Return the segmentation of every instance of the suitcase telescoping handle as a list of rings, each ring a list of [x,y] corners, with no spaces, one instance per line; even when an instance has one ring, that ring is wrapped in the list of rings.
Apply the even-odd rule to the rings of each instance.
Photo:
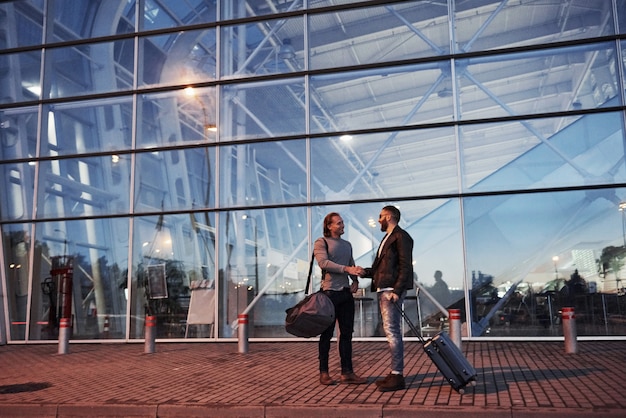
[[[426,343],[425,339],[422,337],[421,333],[416,327],[413,323],[408,317],[398,302],[394,302],[394,305],[398,310],[415,335],[416,335],[422,344]]]

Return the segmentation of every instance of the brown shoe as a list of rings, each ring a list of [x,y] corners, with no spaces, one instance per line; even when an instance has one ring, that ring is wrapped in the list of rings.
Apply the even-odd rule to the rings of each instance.
[[[383,378],[375,381],[376,386],[379,386],[387,382],[387,381],[390,377],[392,375],[391,373],[389,374]]]
[[[336,381],[331,378],[328,372],[321,372],[320,375],[320,383],[323,385],[335,385],[336,383]]]
[[[403,375],[397,374],[391,374],[387,376],[386,381],[385,381],[378,385],[378,390],[382,392],[393,391],[405,389],[405,380]]]
[[[360,377],[353,372],[349,372],[351,373],[342,374],[341,377],[341,383],[348,384],[363,384],[367,383],[367,379],[363,377]]]

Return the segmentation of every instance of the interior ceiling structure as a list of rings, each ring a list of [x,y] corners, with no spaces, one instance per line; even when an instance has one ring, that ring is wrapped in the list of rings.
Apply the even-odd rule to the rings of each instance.
[[[394,126],[513,116],[600,106],[617,92],[609,81],[608,91],[600,95],[590,86],[591,80],[602,83],[597,74],[610,71],[610,58],[590,47],[581,46],[570,50],[525,52],[502,57],[477,57],[456,60],[456,68],[451,69],[449,59],[424,65],[390,67],[312,78],[312,107],[321,106],[320,117],[312,120],[311,131],[315,133],[382,128]],[[530,123],[510,122],[503,136],[503,126],[479,125],[462,129],[464,136],[460,151],[447,129],[376,134],[361,142],[358,136],[350,142],[335,141],[336,153],[314,148],[312,157],[338,169],[315,174],[319,183],[327,186],[332,198],[347,190],[353,199],[359,196],[407,196],[407,184],[420,181],[432,183],[420,187],[421,194],[459,191],[455,173],[446,172],[441,159],[451,158],[461,165],[467,189],[549,138],[573,120],[560,118],[534,120]],[[327,68],[429,57],[450,54],[448,1],[399,2],[348,12],[313,14],[309,17],[311,67],[320,66]],[[456,51],[464,53],[572,40],[612,33],[611,14],[602,9],[610,6],[610,2],[564,1],[472,1],[455,1]],[[282,89],[267,89],[267,102],[276,104],[256,109],[256,115],[270,132],[284,132],[289,120],[274,117],[286,106],[300,106],[293,91],[284,86],[283,94],[276,96]],[[275,43],[289,38],[297,54],[286,63],[294,70],[303,70],[301,21],[285,20]],[[250,13],[266,14],[271,1],[248,1]],[[271,166],[276,154],[271,151],[258,153],[259,162]],[[251,66],[259,75],[265,72],[260,58],[257,67]],[[277,6],[281,12],[294,4],[287,1]],[[458,97],[459,109],[453,107],[453,96]],[[339,2],[322,1],[323,6]],[[264,30],[270,32],[272,27],[270,23]],[[454,73],[456,83],[451,82]]]

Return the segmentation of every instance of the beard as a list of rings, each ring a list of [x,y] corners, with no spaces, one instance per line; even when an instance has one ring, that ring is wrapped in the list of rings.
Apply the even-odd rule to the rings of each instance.
[[[386,220],[384,220],[381,222],[381,226],[380,228],[381,232],[386,232],[387,228],[388,228],[388,224]]]

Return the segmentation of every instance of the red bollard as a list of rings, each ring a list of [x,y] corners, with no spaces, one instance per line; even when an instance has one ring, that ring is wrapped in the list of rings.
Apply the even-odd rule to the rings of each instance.
[[[102,338],[109,338],[109,334],[110,326],[109,317],[107,314],[104,319],[103,329]]]
[[[568,354],[577,353],[577,333],[575,319],[575,313],[573,307],[563,307],[562,310],[562,317],[563,331],[565,346],[565,352]]]
[[[461,331],[461,313],[460,309],[448,309],[449,317],[449,324],[450,336],[455,345],[460,349],[462,344]]]
[[[248,353],[248,314],[238,314],[238,345],[239,353],[244,353],[242,354]]]
[[[145,336],[144,353],[155,353],[156,326],[156,316],[149,316],[151,315],[145,317]]]
[[[71,329],[71,318],[61,318],[60,322],[58,346],[58,354],[69,354],[69,340]]]

